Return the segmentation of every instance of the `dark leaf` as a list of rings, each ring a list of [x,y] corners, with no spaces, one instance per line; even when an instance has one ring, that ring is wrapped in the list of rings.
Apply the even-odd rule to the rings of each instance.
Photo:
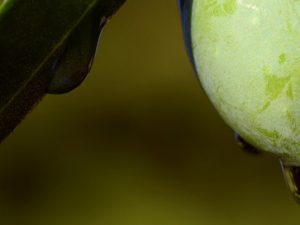
[[[57,64],[65,60],[72,61],[75,56],[72,52],[78,42],[81,49],[87,46],[89,52],[94,51],[95,43],[83,43],[81,38],[89,41],[92,34],[83,35],[77,40],[73,39],[76,32],[89,32],[89,28],[85,29],[79,27],[89,21],[100,24],[100,18],[109,18],[121,5],[126,0],[13,0],[9,0],[0,6],[0,141],[6,137],[42,97],[47,93],[49,85],[53,77],[63,77],[63,64]],[[83,77],[66,74],[75,80],[72,84],[67,84],[66,90],[71,89],[82,81]],[[73,72],[76,74],[78,67],[70,72]],[[91,25],[90,31],[94,29],[94,25]],[[60,85],[52,86],[59,89]],[[92,21],[92,17],[99,21]],[[72,42],[69,46],[68,40]],[[70,73],[69,67],[66,71]]]

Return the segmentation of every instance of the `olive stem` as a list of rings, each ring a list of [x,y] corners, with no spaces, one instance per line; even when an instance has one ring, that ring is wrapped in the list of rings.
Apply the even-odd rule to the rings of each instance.
[[[298,204],[300,204],[300,167],[299,163],[296,163],[294,162],[281,159],[278,161],[280,161],[281,167],[285,181],[287,185],[294,197]]]

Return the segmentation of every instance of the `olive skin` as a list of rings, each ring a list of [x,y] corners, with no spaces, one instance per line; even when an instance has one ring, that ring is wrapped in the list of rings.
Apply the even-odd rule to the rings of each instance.
[[[275,3],[270,0],[203,0],[201,1],[179,1],[179,6],[181,11],[185,42],[188,54],[204,90],[212,103],[226,123],[239,134],[241,138],[251,145],[259,149],[273,153],[287,161],[293,161],[300,164],[300,52],[300,25],[299,21],[300,11],[300,1],[280,1]]]

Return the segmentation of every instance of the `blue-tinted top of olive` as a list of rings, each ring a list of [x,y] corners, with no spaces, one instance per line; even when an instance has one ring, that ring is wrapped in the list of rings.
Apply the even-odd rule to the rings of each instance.
[[[183,29],[184,39],[187,52],[188,55],[190,60],[194,67],[193,50],[192,51],[191,35],[191,13],[193,0],[178,0],[178,3],[181,14],[181,18]]]

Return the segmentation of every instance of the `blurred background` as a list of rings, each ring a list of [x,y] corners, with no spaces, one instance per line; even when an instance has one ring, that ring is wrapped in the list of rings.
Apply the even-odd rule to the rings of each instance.
[[[179,15],[175,0],[129,0],[105,29],[91,74],[81,87],[68,94],[59,96],[47,96],[5,142],[0,146],[0,223],[7,225],[13,224],[32,225],[210,225],[264,225],[299,224],[300,214],[300,206],[296,204],[286,187],[276,158],[266,154],[252,156],[239,149],[234,141],[232,132],[223,122],[207,99],[196,79],[186,56],[182,38]]]

